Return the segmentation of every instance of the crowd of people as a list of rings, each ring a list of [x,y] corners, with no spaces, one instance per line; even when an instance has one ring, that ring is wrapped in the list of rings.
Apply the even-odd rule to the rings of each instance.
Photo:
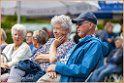
[[[41,30],[30,31],[26,31],[25,25],[21,24],[16,24],[12,26],[11,31],[13,42],[12,44],[8,44],[5,42],[7,38],[5,31],[2,29],[0,29],[1,33],[1,41],[0,45],[1,49],[1,81],[4,82],[60,82],[103,82],[106,76],[108,76],[114,73],[115,73],[122,76],[123,72],[123,39],[123,23],[121,23],[121,32],[119,33],[114,33],[113,30],[113,26],[112,22],[106,22],[104,29],[99,35],[96,30],[97,24],[97,19],[95,15],[91,12],[84,12],[86,13],[81,13],[77,18],[73,19],[72,20],[69,16],[65,15],[54,16],[51,20],[51,24],[53,28],[53,34],[54,38],[50,38],[50,34],[45,28]],[[74,37],[70,39],[70,33],[72,25],[72,23],[76,24],[76,33]]]

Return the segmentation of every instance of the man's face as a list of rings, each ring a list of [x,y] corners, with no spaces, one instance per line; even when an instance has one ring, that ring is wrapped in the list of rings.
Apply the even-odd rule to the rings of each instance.
[[[53,27],[53,33],[56,39],[57,38],[61,36],[66,35],[67,35],[67,31],[60,26],[60,24],[55,24]]]
[[[86,21],[84,21],[82,22],[77,24],[77,31],[78,35],[82,38],[86,36],[89,31],[90,26],[90,22]]]

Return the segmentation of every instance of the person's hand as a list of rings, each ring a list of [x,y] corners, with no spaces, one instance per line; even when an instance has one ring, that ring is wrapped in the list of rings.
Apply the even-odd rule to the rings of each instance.
[[[56,37],[52,44],[53,45],[56,47],[60,46],[65,40],[65,35],[61,36],[57,38]]]
[[[110,38],[109,38],[106,40],[110,43],[112,43],[112,39]]]
[[[48,72],[48,76],[53,79],[53,78],[57,78],[57,76],[56,72]]]
[[[7,63],[2,63],[1,66],[3,68],[8,69],[9,68]]]
[[[54,64],[52,64],[48,66],[46,72],[55,72],[55,68],[57,66]]]

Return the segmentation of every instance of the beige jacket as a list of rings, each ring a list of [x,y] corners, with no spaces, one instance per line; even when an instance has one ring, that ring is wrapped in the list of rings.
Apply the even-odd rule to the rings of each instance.
[[[5,54],[9,61],[8,63],[7,61],[7,63],[10,68],[21,60],[23,60],[31,57],[32,54],[31,53],[30,47],[25,43],[23,42],[21,46],[16,50],[14,52],[13,47],[14,49],[14,43],[12,44],[7,45],[3,51],[1,52]]]

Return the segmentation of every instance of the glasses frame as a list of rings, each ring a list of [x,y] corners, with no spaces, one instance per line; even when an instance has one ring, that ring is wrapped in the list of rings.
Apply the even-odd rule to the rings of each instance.
[[[79,26],[81,26],[83,24],[90,23],[87,21],[82,21],[76,24]]]

